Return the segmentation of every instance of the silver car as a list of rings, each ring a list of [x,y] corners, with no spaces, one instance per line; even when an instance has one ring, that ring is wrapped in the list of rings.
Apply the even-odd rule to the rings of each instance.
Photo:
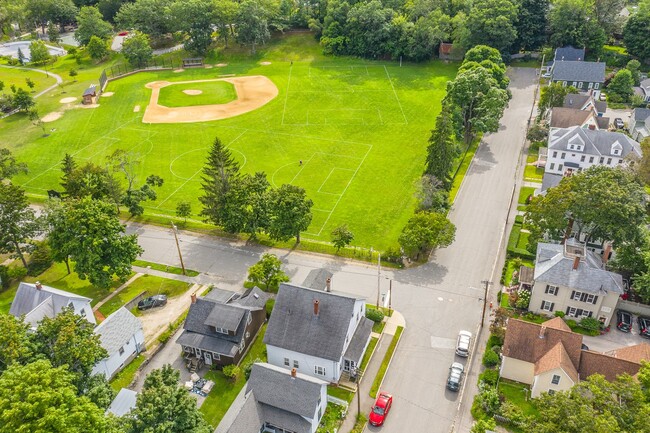
[[[456,348],[455,353],[459,356],[464,357],[468,357],[470,352],[470,346],[472,337],[472,333],[468,331],[461,330],[458,336]]]

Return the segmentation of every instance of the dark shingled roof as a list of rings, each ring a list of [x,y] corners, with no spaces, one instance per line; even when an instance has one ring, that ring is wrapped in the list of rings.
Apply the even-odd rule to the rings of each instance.
[[[585,48],[575,48],[569,45],[570,46],[556,48],[555,53],[554,60],[559,61],[584,61],[585,55]]]
[[[372,331],[373,322],[367,318],[363,317],[358,325],[345,353],[343,358],[353,361],[358,365],[361,361],[361,358],[368,342]]]
[[[346,334],[353,316],[355,302],[357,298],[332,292],[319,291],[287,284],[282,284],[277,295],[273,313],[270,318],[264,340],[265,344],[321,358],[337,361],[341,358],[346,342]],[[314,314],[314,300],[319,300],[319,315]]]
[[[257,287],[252,288],[246,295],[238,299],[233,301],[233,305],[234,304],[240,305],[244,307],[257,308],[264,308],[267,301],[271,296]]]
[[[326,285],[327,279],[333,277],[333,273],[323,268],[313,269],[315,270],[310,271],[307,277],[304,281],[302,285],[309,288],[317,290],[326,290]]]
[[[235,332],[242,320],[246,312],[244,309],[238,308],[233,308],[226,304],[222,304],[214,303],[210,312],[204,322],[205,325],[212,326],[216,328],[220,328]]]
[[[609,381],[615,380],[617,376],[626,373],[634,375],[639,371],[640,364],[593,351],[583,351],[581,358],[579,371],[581,380],[583,380],[594,374],[602,374]]]
[[[605,68],[606,64],[603,62],[567,61],[555,61],[553,68],[552,77],[553,81],[569,81],[568,86],[572,81],[581,82],[579,81],[586,82],[603,83],[605,80]]]

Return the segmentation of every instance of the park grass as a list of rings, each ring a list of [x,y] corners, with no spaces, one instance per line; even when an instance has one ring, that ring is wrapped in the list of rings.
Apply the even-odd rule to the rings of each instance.
[[[355,393],[352,392],[337,386],[329,385],[327,391],[328,395],[332,396],[339,399],[350,403],[354,397]]]
[[[137,371],[144,361],[145,357],[141,354],[133,359],[126,367],[119,372],[114,377],[110,382],[110,386],[114,391],[119,392],[123,388],[125,388],[129,386],[133,380]]]
[[[5,86],[3,90],[4,93],[11,93],[11,86],[14,85],[18,88],[22,88],[32,94],[35,94],[57,83],[56,82],[55,78],[42,73],[31,70],[15,69],[10,69],[2,67],[4,68],[0,68],[0,79],[4,84]],[[29,89],[26,83],[26,79],[31,79],[35,84],[34,89]]]
[[[172,85],[161,88],[159,97],[158,104],[169,107],[198,106],[201,105],[225,104],[236,99],[237,95],[233,84],[225,81],[214,81],[212,82],[203,82],[179,84]],[[186,90],[197,90],[203,93],[196,95],[189,95],[182,92]]]
[[[55,130],[47,137],[22,114],[0,120],[0,137],[20,160],[27,161],[31,172],[12,179],[26,189],[31,199],[45,196],[47,189],[60,189],[60,160],[69,152],[81,165],[89,160],[102,165],[107,155],[118,149],[130,150],[138,155],[137,186],[150,174],[157,174],[165,180],[156,201],[146,203],[145,214],[161,219],[173,217],[179,201],[189,201],[193,212],[189,219],[200,219],[201,171],[209,147],[217,135],[227,145],[245,173],[264,172],[273,186],[289,183],[303,187],[314,203],[312,224],[302,235],[307,245],[317,248],[330,242],[330,232],[344,222],[355,235],[354,245],[381,251],[394,246],[401,231],[416,207],[415,186],[424,169],[427,142],[433,122],[440,109],[447,82],[455,76],[458,64],[435,61],[417,64],[377,61],[323,56],[311,33],[289,34],[274,40],[252,57],[237,47],[215,53],[213,61],[227,58],[228,66],[221,68],[193,68],[177,74],[170,71],[146,71],[110,82],[106,90],[115,95],[100,98],[100,106],[92,109],[71,108],[46,127]],[[182,124],[142,124],[142,116],[152,91],[144,87],[146,83],[159,80],[176,81],[211,79],[224,74],[265,75],[279,87],[279,97],[253,112],[220,121]],[[62,87],[38,99],[40,116],[63,109],[58,99],[68,96],[80,97],[84,88],[97,80],[102,69],[122,59],[117,55],[97,66],[85,58],[79,66],[67,55],[50,68],[67,79]],[[75,84],[67,74],[72,66],[80,71]],[[261,65],[260,60],[271,61],[270,65]],[[141,106],[140,112],[134,113],[135,105]],[[469,161],[466,157],[463,163],[466,171]]]
[[[213,380],[215,384],[214,388],[206,398],[200,409],[206,421],[215,428],[219,423],[239,393],[246,383],[246,380],[243,372],[234,381],[225,377],[221,371],[209,371],[205,376],[206,379]],[[267,324],[264,324],[251,347],[240,363],[242,367],[257,359],[266,362],[266,347],[263,342]]]
[[[404,329],[402,326],[398,326],[396,332],[391,341],[388,348],[380,367],[371,387],[369,394],[372,398],[375,398],[383,381],[385,375],[387,371],[389,365],[392,358],[398,342]]]
[[[142,260],[135,260],[132,265],[147,268],[151,268],[151,269],[177,275],[182,275],[182,269],[178,267],[162,264],[150,262]],[[190,277],[194,277],[199,275],[200,273],[197,271],[186,268],[186,275]]]

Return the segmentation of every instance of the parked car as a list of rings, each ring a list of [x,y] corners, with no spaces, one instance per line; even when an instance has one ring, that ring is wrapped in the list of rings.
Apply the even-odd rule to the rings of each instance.
[[[393,399],[391,395],[381,390],[375,402],[369,415],[369,423],[374,426],[381,426],[384,422],[391,408]]]
[[[447,389],[455,392],[459,391],[462,380],[462,377],[464,373],[464,369],[463,365],[455,361],[451,366],[449,370],[449,375],[447,381]]]
[[[167,301],[167,295],[156,295],[144,299],[139,301],[137,306],[139,310],[145,310],[166,305]]]
[[[602,92],[601,92],[599,96],[600,101],[605,101],[607,100],[606,93]]]
[[[614,125],[617,129],[621,129],[624,128],[624,123],[622,119],[620,118],[615,118],[614,121]]]
[[[639,316],[638,319],[639,330],[639,334],[643,337],[648,338],[650,338],[650,318],[644,317]]]
[[[617,310],[617,327],[620,331],[625,332],[630,332],[632,329],[632,316],[629,312],[622,310]]]
[[[472,333],[468,331],[461,330],[459,333],[455,352],[458,356],[465,357],[469,357],[471,339],[472,337]]]

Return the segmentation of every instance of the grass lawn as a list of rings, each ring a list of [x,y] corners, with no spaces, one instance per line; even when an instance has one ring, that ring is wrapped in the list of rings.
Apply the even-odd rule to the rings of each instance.
[[[155,263],[141,260],[137,260],[133,262],[133,266],[146,267],[144,268],[150,267],[151,269],[165,272],[178,275],[182,275],[182,270],[181,268],[163,264]],[[190,277],[194,277],[200,274],[198,271],[192,270],[186,268],[186,275]]]
[[[524,179],[528,181],[534,181],[541,182],[543,178],[544,168],[538,168],[533,165],[527,165],[534,162],[538,160],[537,154],[529,154],[527,157],[527,164],[525,167],[524,175]]]
[[[509,306],[509,294],[504,292],[502,292],[500,300],[500,306],[504,308],[508,308]]]
[[[526,401],[526,397],[530,395],[530,389],[528,386],[515,382],[504,379],[499,380],[498,389],[500,394],[504,396],[507,401],[509,401],[519,407],[523,411],[525,415],[537,415],[537,410],[532,403],[530,399]],[[528,392],[524,391],[528,389]]]
[[[139,367],[144,362],[145,358],[141,353],[135,358],[122,370],[110,381],[110,385],[117,393],[121,389],[127,387],[132,382]]]
[[[449,195],[449,199],[450,203],[453,203],[457,194],[458,194],[462,181],[477,150],[480,142],[480,138],[473,143],[468,150],[461,155],[456,164],[458,164],[455,169],[455,174],[450,191]]]
[[[200,409],[206,421],[214,427],[218,425],[230,406],[245,384],[246,380],[243,373],[239,375],[235,381],[226,378],[221,371],[209,371],[204,378],[215,381],[215,386],[204,402]],[[256,359],[266,362],[265,346],[263,342],[264,334],[266,330],[267,324],[264,324],[259,333],[256,339],[246,355],[240,363],[242,367]]]
[[[333,403],[327,403],[327,406],[320,423],[317,433],[329,433],[338,430],[344,418],[344,413],[345,409],[343,406],[337,405]]]
[[[60,119],[45,125],[55,130],[47,137],[22,114],[0,120],[0,141],[7,144],[19,160],[28,162],[30,173],[17,176],[11,181],[24,187],[33,200],[42,199],[47,189],[60,189],[60,161],[67,152],[80,164],[90,161],[102,163],[107,155],[120,148],[138,154],[136,186],[140,186],[149,174],[159,174],[166,182],[157,190],[158,200],[146,203],[145,216],[174,217],[178,202],[189,201],[192,207],[191,221],[200,219],[201,172],[209,147],[217,135],[227,145],[245,173],[265,172],[272,186],[288,183],[303,187],[314,203],[312,224],[301,236],[308,242],[329,243],[332,229],[344,222],[355,235],[354,245],[383,250],[396,245],[399,234],[416,207],[415,182],[423,173],[427,143],[434,120],[440,110],[447,82],[455,76],[458,64],[434,61],[418,64],[377,61],[324,56],[311,33],[298,33],[276,38],[252,57],[239,47],[219,51],[207,59],[207,63],[226,60],[229,66],[221,68],[193,68],[177,74],[170,71],[151,71],[135,74],[109,83],[107,90],[115,95],[101,98],[99,107],[91,109],[68,108]],[[180,81],[211,79],[224,74],[249,75],[264,74],[278,87],[279,95],[261,108],[233,118],[210,122],[177,124],[142,124],[142,117],[152,92],[143,85],[155,80]],[[102,69],[121,59],[115,54],[108,62],[96,66],[85,57],[80,66],[69,55],[59,60],[50,69],[61,74],[66,81],[62,87],[38,100],[37,107],[41,117],[53,111],[62,111],[61,98],[72,96],[79,98],[87,85],[97,81]],[[67,72],[74,67],[80,72],[75,83]],[[261,59],[272,64],[260,65]]]
[[[512,282],[512,278],[514,271],[519,271],[519,266],[515,259],[508,259],[507,263],[506,272],[504,278],[504,285],[510,286]],[[535,266],[532,260],[523,259],[519,259],[521,265],[523,265],[532,268]]]
[[[365,352],[360,365],[361,370],[365,370],[366,367],[374,351],[379,339],[376,337],[372,337]]]
[[[525,186],[520,189],[520,191],[518,201],[519,205],[520,204],[526,205],[526,201],[529,196],[533,195],[536,189],[537,188]]]
[[[164,294],[170,297],[178,296],[186,291],[190,287],[189,283],[150,275],[144,275],[137,279],[129,286],[128,291],[136,294],[146,290],[150,295],[160,294]]]
[[[404,328],[398,325],[397,330],[390,343],[384,358],[378,372],[376,377],[375,377],[369,393],[372,398],[375,398],[383,381],[385,375],[389,364],[396,347]]]
[[[330,385],[328,385],[328,395],[330,395],[336,398],[338,398],[345,401],[349,403],[351,402],[355,394],[342,388]]]
[[[9,69],[4,67],[0,69],[0,79],[5,85],[3,92],[6,93],[11,93],[11,86],[14,85],[18,88],[22,88],[27,91],[33,94],[36,94],[50,86],[56,84],[55,78],[39,72],[29,70],[15,69]],[[26,83],[26,79],[32,80],[35,84],[34,88],[30,90]]]
[[[202,105],[225,104],[238,98],[233,84],[225,81],[213,81],[211,82],[203,82],[179,84],[172,85],[161,88],[159,97],[158,104],[169,107],[177,107]],[[191,90],[202,92],[199,94],[194,95],[184,93],[184,91],[193,91]]]
[[[377,322],[373,323],[372,332],[374,332],[380,334],[382,333],[386,323],[385,321],[380,321],[382,322]]]

